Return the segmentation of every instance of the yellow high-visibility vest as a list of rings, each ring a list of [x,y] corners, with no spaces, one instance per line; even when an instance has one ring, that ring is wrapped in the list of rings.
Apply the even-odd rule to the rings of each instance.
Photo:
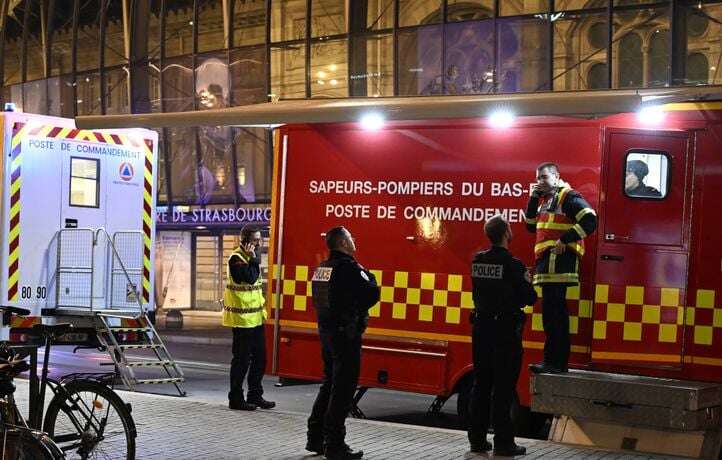
[[[265,301],[262,290],[262,280],[260,276],[253,284],[243,283],[235,283],[231,275],[230,268],[230,261],[232,257],[237,256],[246,264],[251,259],[251,255],[246,254],[239,248],[234,251],[228,259],[226,265],[227,275],[226,286],[224,292],[224,302],[222,322],[223,326],[232,327],[250,328],[262,325],[267,317],[267,313],[265,307]]]

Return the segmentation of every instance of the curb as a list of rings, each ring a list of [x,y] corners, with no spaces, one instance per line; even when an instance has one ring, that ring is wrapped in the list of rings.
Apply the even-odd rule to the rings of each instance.
[[[215,363],[196,361],[178,360],[175,362],[183,368],[199,370],[205,370],[226,372],[230,372],[230,364],[225,364]]]
[[[211,345],[232,346],[232,339],[228,338],[185,335],[167,335],[160,331],[159,334],[165,343],[191,344],[204,345]]]

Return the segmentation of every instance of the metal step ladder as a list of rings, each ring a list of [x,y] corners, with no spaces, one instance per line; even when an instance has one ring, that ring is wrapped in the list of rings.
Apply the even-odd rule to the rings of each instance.
[[[173,384],[181,397],[185,396],[183,371],[173,358],[149,319],[141,297],[141,289],[144,273],[143,257],[144,251],[144,233],[137,231],[118,231],[110,235],[103,228],[93,229],[63,229],[58,231],[51,247],[55,246],[56,258],[49,258],[48,273],[52,273],[54,290],[53,315],[76,325],[94,329],[99,343],[107,350],[122,381],[129,390],[134,391],[140,384]],[[127,356],[126,351],[132,351],[132,356]]]
[[[106,312],[97,312],[98,321],[97,336],[99,341],[107,350],[125,386],[132,391],[137,385],[148,384],[173,384],[181,397],[187,395],[182,385],[185,379],[182,370],[171,355],[146,314],[131,316]],[[131,357],[126,354],[127,350],[135,351]]]

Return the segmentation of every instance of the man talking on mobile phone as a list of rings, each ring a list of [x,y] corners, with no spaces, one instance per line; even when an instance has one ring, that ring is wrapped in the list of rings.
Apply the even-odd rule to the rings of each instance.
[[[253,411],[258,407],[268,409],[275,407],[275,402],[268,401],[263,398],[262,380],[266,365],[264,322],[267,317],[260,273],[260,257],[261,233],[257,228],[247,225],[242,228],[240,244],[229,257],[227,264],[227,277],[225,290],[222,325],[233,329],[232,356],[230,375],[229,409]],[[248,374],[248,396],[244,399],[243,382]]]
[[[537,183],[533,185],[525,216],[527,229],[536,235],[534,250],[536,261],[536,268],[532,283],[541,287],[542,295],[542,321],[546,337],[543,363],[530,365],[530,371],[537,373],[562,373],[567,371],[570,351],[569,324],[569,314],[566,302],[567,287],[579,284],[579,266],[584,253],[584,239],[595,231],[597,224],[596,214],[581,194],[560,178],[559,168],[555,163],[547,162],[538,166],[536,172]]]

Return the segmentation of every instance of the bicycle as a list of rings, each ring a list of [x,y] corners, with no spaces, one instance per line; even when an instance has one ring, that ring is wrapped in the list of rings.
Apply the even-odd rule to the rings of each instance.
[[[47,434],[31,428],[23,417],[15,404],[14,393],[16,388],[13,382],[14,378],[31,367],[10,348],[7,342],[1,342],[0,347],[0,437],[2,441],[2,459],[15,460],[35,459],[50,460],[64,459],[65,457],[61,449],[51,440]],[[9,323],[10,317],[13,313],[23,315],[30,314],[27,310],[10,307],[0,307],[4,326]]]
[[[84,459],[103,458],[135,460],[135,440],[137,433],[131,413],[131,407],[122,400],[114,390],[115,373],[77,373],[65,375],[58,380],[48,378],[48,370],[50,351],[53,341],[73,328],[68,324],[48,325],[38,324],[32,327],[32,335],[40,337],[44,344],[44,357],[39,392],[35,406],[35,412],[30,414],[30,419],[37,421],[43,419],[44,399],[46,387],[50,389],[53,394],[43,420],[43,430],[61,452],[59,456],[39,456],[36,458],[51,458]],[[27,427],[28,426],[15,405],[11,393],[8,401],[9,411]],[[21,316],[28,314],[13,307],[0,307],[0,310],[10,311]],[[3,348],[10,351],[7,343],[1,343],[0,348],[0,356]],[[20,372],[11,372],[10,380]],[[17,358],[9,361],[17,363]],[[35,458],[37,457],[16,457],[20,458]]]

